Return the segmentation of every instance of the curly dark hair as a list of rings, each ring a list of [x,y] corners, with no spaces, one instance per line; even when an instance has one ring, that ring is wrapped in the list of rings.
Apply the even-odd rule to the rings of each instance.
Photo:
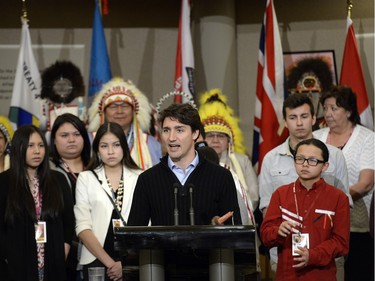
[[[163,125],[164,120],[168,117],[177,120],[181,123],[190,126],[192,130],[192,132],[199,131],[202,125],[198,111],[192,105],[185,103],[187,104],[178,104],[174,103],[160,113],[158,120],[163,127]]]
[[[287,78],[287,88],[290,90],[295,89],[299,81],[304,73],[311,72],[315,74],[318,78],[321,86],[322,92],[326,91],[330,89],[333,83],[332,73],[331,72],[328,64],[321,58],[306,58],[300,60],[291,70]]]
[[[360,116],[358,111],[357,102],[357,98],[356,93],[354,93],[351,87],[345,86],[333,86],[330,90],[322,94],[321,99],[320,97],[320,102],[324,108],[324,103],[326,99],[331,98],[335,98],[336,100],[336,105],[345,109],[345,110],[350,112],[349,120],[352,124],[356,125],[356,124],[360,125],[361,123]]]

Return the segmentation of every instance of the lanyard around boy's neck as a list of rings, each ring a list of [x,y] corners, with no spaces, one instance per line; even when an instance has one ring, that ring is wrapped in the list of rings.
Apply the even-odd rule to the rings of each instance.
[[[300,229],[299,233],[301,233],[303,223],[304,219],[306,219],[310,213],[312,209],[322,190],[319,191],[319,192],[312,203],[311,204],[309,208],[304,217],[301,217],[301,222]],[[296,193],[296,182],[294,182],[293,187],[293,192],[295,205],[296,209],[297,216],[298,220],[300,218],[298,204]]]

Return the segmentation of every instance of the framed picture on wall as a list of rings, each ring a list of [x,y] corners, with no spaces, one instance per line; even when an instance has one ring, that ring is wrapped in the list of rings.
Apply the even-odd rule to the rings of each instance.
[[[336,85],[338,80],[337,77],[336,63],[334,50],[322,50],[320,51],[310,51],[288,52],[283,54],[286,76],[286,86],[289,93],[307,93],[311,96],[314,106],[318,121],[317,126],[323,121],[323,110],[319,103],[319,99],[322,92],[329,90],[332,85]]]

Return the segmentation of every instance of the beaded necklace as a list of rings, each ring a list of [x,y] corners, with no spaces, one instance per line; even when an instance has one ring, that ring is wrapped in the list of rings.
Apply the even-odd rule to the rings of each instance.
[[[353,132],[353,129],[352,129],[349,134],[345,141],[344,141],[343,145],[339,146],[337,146],[338,149],[343,150],[343,149],[349,140]],[[332,144],[332,139],[331,132],[328,133],[327,142],[328,144]]]
[[[122,209],[123,198],[124,186],[123,176],[123,172],[122,170],[121,176],[118,187],[116,193],[113,189],[108,177],[106,176],[107,183],[112,192],[112,195],[115,200],[115,203],[117,208],[120,213]]]

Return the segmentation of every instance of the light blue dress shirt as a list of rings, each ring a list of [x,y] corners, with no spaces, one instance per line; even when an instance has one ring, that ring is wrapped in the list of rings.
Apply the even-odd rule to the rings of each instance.
[[[176,176],[182,185],[183,185],[187,182],[186,181],[190,175],[199,163],[199,157],[196,151],[195,153],[195,157],[192,162],[188,165],[185,171],[185,172],[179,167],[171,160],[170,156],[168,156],[168,165],[169,167]]]

